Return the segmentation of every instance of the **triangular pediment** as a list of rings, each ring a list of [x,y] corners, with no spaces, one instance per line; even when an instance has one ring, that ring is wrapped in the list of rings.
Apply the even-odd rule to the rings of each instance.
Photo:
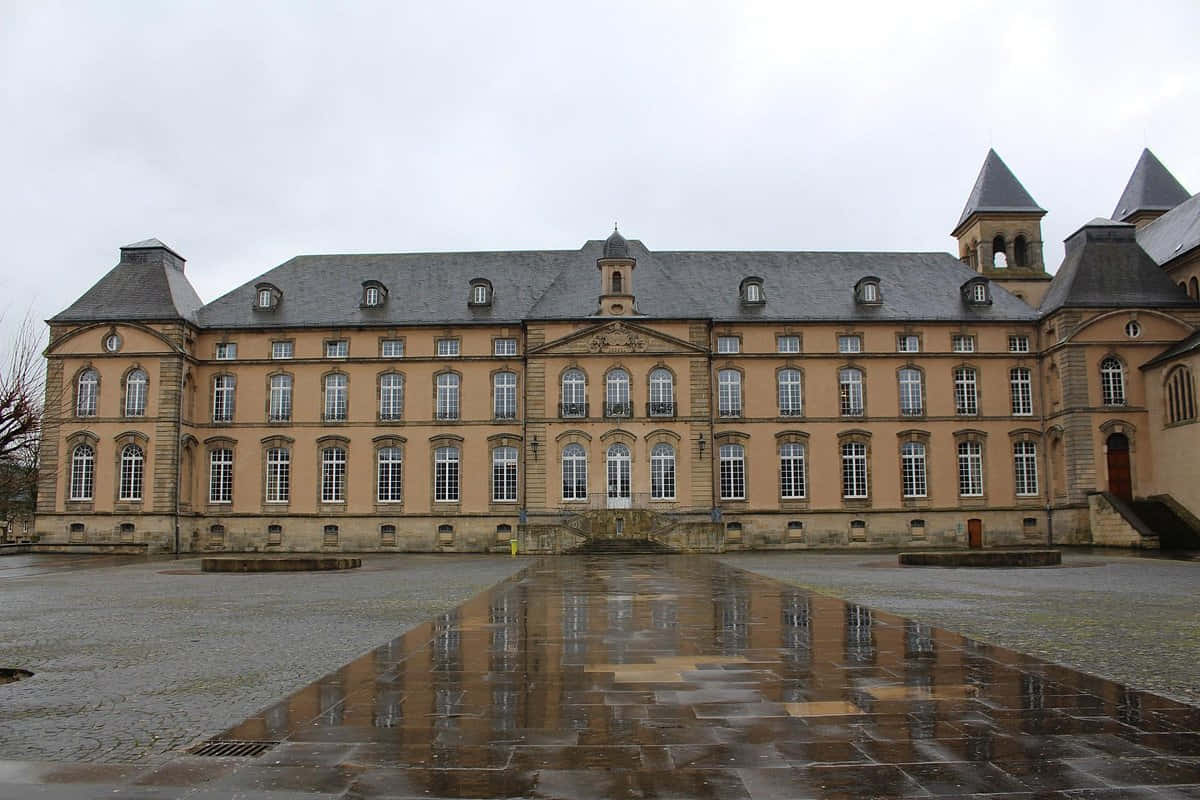
[[[687,341],[642,325],[634,324],[624,320],[615,320],[588,327],[531,349],[530,354],[544,355],[567,354],[619,354],[706,353],[705,349]]]

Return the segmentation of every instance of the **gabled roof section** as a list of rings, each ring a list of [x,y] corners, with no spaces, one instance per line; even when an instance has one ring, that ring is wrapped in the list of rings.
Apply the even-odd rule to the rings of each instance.
[[[197,311],[204,305],[184,274],[184,259],[158,239],[148,239],[121,248],[121,261],[68,308],[51,318],[50,322],[58,323],[71,322],[80,323],[131,320],[184,320],[195,322]]]
[[[1147,147],[1142,153],[1117,204],[1112,216],[1114,220],[1124,221],[1140,211],[1168,211],[1188,199],[1189,195],[1187,191]]]
[[[1137,308],[1191,306],[1197,305],[1166,274],[1137,242],[1134,225],[1096,217],[1066,239],[1066,257],[1054,277],[1039,309],[1044,315],[1065,307],[1130,307]]]
[[[1146,369],[1192,353],[1200,350],[1200,329],[1169,347],[1149,361],[1142,365],[1141,369]]]
[[[993,149],[989,149],[974,186],[969,196],[959,220],[951,235],[955,235],[972,216],[978,213],[1027,213],[1046,214],[1045,210],[1041,209],[1007,166]]]
[[[1161,266],[1166,264],[1200,247],[1200,193],[1183,202],[1137,231],[1137,241],[1146,252]]]

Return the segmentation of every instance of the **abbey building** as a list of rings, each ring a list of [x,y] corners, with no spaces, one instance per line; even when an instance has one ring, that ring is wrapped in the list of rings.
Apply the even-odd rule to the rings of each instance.
[[[518,541],[527,552],[560,552],[597,537],[640,536],[683,551],[927,545],[973,547],[1053,542],[1156,546],[1200,524],[1195,374],[1200,365],[1200,203],[1146,150],[1111,216],[1086,223],[1067,239],[1065,259],[1052,277],[1044,264],[1040,207],[995,152],[989,152],[953,234],[958,253],[659,251],[615,232],[577,250],[298,256],[206,305],[189,285],[183,257],[155,238],[121,248],[119,264],[51,321],[46,417],[35,529],[39,546],[69,550],[488,551]]]

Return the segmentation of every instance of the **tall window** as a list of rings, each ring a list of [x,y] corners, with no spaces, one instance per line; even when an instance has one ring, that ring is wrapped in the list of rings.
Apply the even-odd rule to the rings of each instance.
[[[487,287],[483,284],[472,286],[472,303],[478,305],[486,305],[488,301]]]
[[[675,412],[674,399],[673,374],[666,369],[658,368],[651,372],[649,378],[649,395],[650,405],[648,411],[650,416],[673,416]]]
[[[492,502],[515,502],[517,498],[518,477],[517,448],[505,446],[494,448],[492,456]]]
[[[377,453],[377,502],[401,502],[403,498],[403,450],[398,447],[381,447]]]
[[[739,444],[726,444],[720,446],[719,453],[720,495],[722,500],[745,500],[745,469],[744,448]]]
[[[517,380],[516,374],[511,372],[498,372],[493,379],[493,407],[495,419],[506,420],[516,419],[517,414],[516,386]]]
[[[779,371],[777,378],[780,416],[802,416],[802,383],[800,371],[795,369],[784,369]]]
[[[235,378],[231,375],[220,375],[213,378],[213,422],[231,422],[234,416],[235,394]]]
[[[347,420],[348,404],[348,380],[346,375],[341,373],[334,373],[324,376],[324,420],[329,421],[343,421]]]
[[[958,457],[959,495],[965,497],[975,497],[983,495],[983,478],[982,445],[976,441],[965,441],[959,443],[957,447]]]
[[[286,448],[268,448],[266,455],[267,468],[266,477],[266,503],[287,503],[290,499],[290,451]]]
[[[806,497],[806,478],[805,445],[798,443],[782,443],[779,448],[780,466],[780,489],[781,497],[785,499],[797,499]]]
[[[720,417],[737,417],[741,415],[742,408],[741,375],[737,370],[720,370],[718,374],[718,412]]]
[[[459,401],[460,379],[456,373],[442,373],[436,377],[436,418],[440,420],[453,420],[459,418]]]
[[[121,454],[121,464],[119,488],[119,499],[125,501],[138,501],[142,500],[144,469],[144,454],[142,448],[134,444],[129,444],[124,447]]]
[[[1166,382],[1165,391],[1168,423],[1178,423],[1190,421],[1196,419],[1196,402],[1194,380],[1191,370],[1185,366],[1180,366],[1171,372]]]
[[[292,398],[293,380],[291,375],[283,374],[271,375],[269,386],[269,420],[273,422],[290,421],[292,414]]]
[[[380,291],[377,287],[371,286],[366,288],[364,300],[365,300],[365,305],[371,307],[379,306],[381,303],[381,295]]]
[[[561,417],[585,417],[587,414],[585,394],[586,388],[586,381],[583,371],[576,369],[570,369],[563,373],[561,381],[562,394]]]
[[[906,442],[902,445],[901,452],[902,480],[902,490],[904,498],[922,498],[927,496],[926,448],[924,444],[919,442]]]
[[[147,389],[148,377],[146,372],[140,369],[135,369],[127,375],[125,390],[125,416],[132,417],[144,416],[146,409]]]
[[[863,372],[856,368],[843,368],[839,372],[840,416],[863,416],[864,410]]]
[[[227,448],[213,449],[210,454],[210,470],[209,503],[230,503],[232,499],[233,473],[233,451]]]
[[[79,374],[77,389],[76,415],[80,417],[92,417],[97,415],[99,374],[95,369],[87,369]]]
[[[1036,443],[1029,441],[1014,442],[1013,450],[1016,496],[1036,496],[1038,492],[1037,453]]]
[[[1113,357],[1107,357],[1101,363],[1100,369],[1103,404],[1107,406],[1124,406],[1126,401],[1125,392],[1124,369],[1120,361]]]
[[[387,373],[380,376],[380,401],[379,416],[381,420],[396,420],[402,418],[404,401],[404,377],[396,373]]]
[[[345,501],[347,454],[346,450],[340,447],[327,447],[322,450],[321,455],[322,470],[321,477],[321,501],[327,503],[339,503]]]
[[[1032,383],[1031,372],[1029,368],[1018,367],[1010,369],[1010,385],[1011,407],[1013,415],[1025,416],[1033,414],[1032,393]]]
[[[670,444],[660,443],[653,447],[651,454],[651,498],[658,500],[669,500],[675,498],[675,450]]]
[[[631,412],[629,397],[629,374],[621,369],[613,369],[606,375],[606,399],[605,416],[629,416]]]
[[[848,442],[843,444],[841,448],[843,497],[849,499],[862,499],[868,496],[866,444],[859,442]]]
[[[913,368],[904,368],[898,371],[900,415],[905,416],[920,416],[924,414],[923,397],[923,376],[920,370]]]
[[[956,413],[960,415],[976,415],[978,411],[977,376],[975,369],[967,367],[954,368],[954,384]]]
[[[70,489],[70,501],[89,501],[93,499],[95,454],[94,448],[87,444],[80,444],[75,447],[72,453]]]
[[[586,453],[583,447],[577,444],[569,444],[562,451],[562,472],[563,500],[587,500],[587,466]]]
[[[434,500],[438,502],[458,502],[460,495],[460,450],[455,446],[437,447],[435,455]]]

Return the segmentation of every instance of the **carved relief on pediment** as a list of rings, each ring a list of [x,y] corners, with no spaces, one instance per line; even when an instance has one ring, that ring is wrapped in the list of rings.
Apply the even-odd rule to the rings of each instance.
[[[637,353],[646,351],[646,338],[618,323],[605,331],[592,336],[589,341],[588,350],[593,353]]]

